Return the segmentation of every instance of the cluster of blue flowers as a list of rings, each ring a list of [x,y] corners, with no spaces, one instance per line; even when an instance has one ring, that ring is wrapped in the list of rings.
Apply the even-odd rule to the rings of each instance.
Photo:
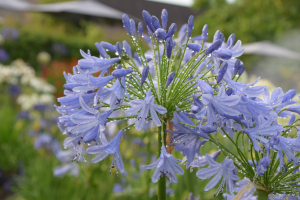
[[[157,161],[144,167],[145,169],[156,168],[152,177],[154,183],[164,176],[171,182],[177,182],[176,174],[184,173],[178,162],[186,163],[186,169],[198,167],[197,177],[201,179],[211,179],[204,189],[209,190],[219,184],[218,193],[224,190],[233,195],[236,182],[239,178],[238,172],[247,177],[252,182],[264,188],[266,193],[296,192],[296,182],[288,183],[298,178],[290,173],[299,167],[297,154],[300,150],[300,138],[287,138],[289,131],[297,126],[294,113],[300,114],[300,105],[292,99],[296,94],[295,89],[284,93],[281,88],[275,89],[271,94],[266,86],[255,86],[258,80],[250,84],[237,83],[245,68],[242,61],[237,58],[244,53],[239,39],[236,43],[234,33],[225,42],[225,36],[219,31],[215,32],[212,43],[208,42],[208,26],[204,25],[201,36],[191,37],[194,26],[194,16],[189,17],[188,24],[183,25],[178,32],[178,38],[174,37],[177,27],[174,23],[167,27],[168,13],[163,9],[160,23],[159,19],[145,11],[141,12],[149,35],[144,33],[144,25],[140,21],[136,27],[135,21],[124,14],[122,19],[124,27],[130,36],[133,45],[137,51],[133,54],[127,41],[119,42],[115,45],[105,42],[95,43],[100,55],[94,57],[88,52],[80,51],[83,57],[73,69],[73,74],[65,74],[65,96],[58,99],[61,105],[56,107],[60,115],[58,126],[67,137],[64,142],[65,148],[73,148],[76,152],[75,160],[79,161],[84,160],[84,152],[97,155],[91,161],[96,163],[112,155],[111,168],[117,168],[121,173],[125,171],[119,148],[122,136],[127,133],[129,128],[134,125],[137,131],[147,129],[152,121],[158,128],[158,143],[160,147],[160,155]],[[104,133],[107,123],[118,120],[129,120],[135,119],[134,123],[118,131],[114,138],[108,141]],[[200,148],[209,141],[216,145],[219,150],[212,154],[201,155]],[[239,141],[248,136],[250,145],[249,153],[246,154],[240,150]],[[236,149],[226,147],[217,138],[218,133],[224,134]],[[180,160],[171,156],[172,147],[176,147],[174,151],[183,153],[184,159]],[[290,118],[289,124],[285,126],[278,123],[278,117]],[[227,157],[220,163],[216,161],[221,151]],[[146,51],[142,47],[143,40],[148,43],[150,50]],[[117,113],[120,117],[111,117]],[[166,140],[166,134],[172,135]],[[117,57],[111,58],[113,52]],[[208,164],[208,168],[200,168]]]

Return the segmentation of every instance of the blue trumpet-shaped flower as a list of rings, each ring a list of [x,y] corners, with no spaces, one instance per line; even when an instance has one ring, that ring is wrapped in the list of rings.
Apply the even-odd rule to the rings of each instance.
[[[150,120],[149,114],[148,114],[150,110],[150,112],[152,120],[157,126],[161,126],[161,123],[156,112],[161,113],[159,114],[164,114],[168,111],[163,107],[159,105],[155,104],[154,103],[154,97],[151,93],[151,91],[148,91],[148,92],[145,99],[143,100],[136,100],[130,101],[130,106],[133,107],[125,111],[125,114],[130,115],[134,115],[138,113],[139,112],[138,116],[136,120],[135,125],[136,130],[141,130],[144,125]]]
[[[170,182],[171,183],[177,183],[177,178],[175,174],[175,172],[180,175],[184,174],[184,171],[182,169],[176,162],[181,162],[181,160],[175,158],[170,154],[167,152],[165,146],[162,146],[161,149],[161,153],[159,159],[153,163],[149,165],[144,166],[143,168],[146,169],[151,169],[155,167],[156,167],[152,177],[152,182],[155,183],[164,175],[165,175]]]
[[[123,132],[121,129],[112,140],[108,142],[104,134],[101,134],[100,137],[102,143],[103,144],[90,147],[87,149],[87,153],[92,154],[99,154],[91,160],[92,163],[96,163],[101,161],[107,157],[109,155],[113,155],[113,158],[111,168],[117,167],[121,173],[124,173],[125,172],[123,163],[119,150],[120,140],[122,136]]]
[[[196,128],[191,127],[191,126],[195,126],[194,124],[186,114],[181,112],[177,113],[175,111],[174,115],[174,119],[172,121],[173,126],[176,127],[174,131],[170,130],[166,130],[171,133],[172,133],[171,137],[172,137],[173,142],[175,145],[175,151],[177,152],[181,152],[186,158],[187,156],[187,162],[186,167],[189,168],[194,159],[195,158],[201,156],[200,151],[200,147],[207,141],[205,140],[200,140],[201,136],[202,137],[209,140],[209,136],[205,133],[200,131]],[[186,124],[188,125],[183,125]]]
[[[224,187],[225,183],[226,184],[228,191],[231,195],[234,191],[234,181],[238,180],[239,178],[238,176],[234,175],[233,171],[235,167],[232,160],[226,157],[222,163],[219,163],[214,160],[211,156],[207,155],[206,156],[206,161],[208,162],[209,166],[208,168],[203,168],[198,170],[197,174],[196,174],[198,178],[203,179],[207,179],[213,177],[203,190],[207,191],[211,189],[217,185],[220,181],[222,178],[222,181],[220,185],[220,187]]]

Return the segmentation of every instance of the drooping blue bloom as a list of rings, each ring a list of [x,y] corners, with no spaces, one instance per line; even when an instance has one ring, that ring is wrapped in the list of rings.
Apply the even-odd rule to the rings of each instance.
[[[294,112],[298,114],[300,114],[300,105],[293,105],[295,106],[291,106],[286,109],[289,111]]]
[[[163,107],[159,105],[155,104],[154,103],[154,96],[152,95],[150,90],[149,90],[144,100],[139,99],[137,100],[130,101],[130,106],[133,107],[125,111],[125,114],[130,115],[135,115],[139,112],[138,116],[135,123],[135,129],[137,130],[141,130],[144,125],[150,120],[150,118],[148,114],[150,109],[151,118],[154,123],[158,126],[161,126],[161,122],[158,117],[156,112],[161,113],[159,114],[164,114],[168,111]]]
[[[232,56],[232,52],[229,50],[225,48],[220,48],[222,49],[216,50],[212,53],[221,59],[227,60],[231,58]]]
[[[114,84],[109,88],[105,88],[101,90],[98,90],[94,99],[94,101],[95,105],[98,101],[108,103],[110,104],[110,108],[113,109],[114,109],[123,104],[125,93],[125,88],[123,88],[119,80],[116,80]]]
[[[166,87],[167,87],[171,84],[174,79],[175,75],[175,72],[172,72],[168,75],[167,80],[165,86]]]
[[[225,89],[223,86],[219,88],[219,92],[218,95],[214,96],[213,91],[213,90],[209,84],[200,79],[199,81],[198,79],[198,84],[203,94],[201,98],[202,103],[205,105],[196,115],[197,118],[202,118],[205,116],[207,117],[207,121],[209,125],[213,125],[214,124],[212,123],[217,121],[215,113],[216,112],[221,115],[236,116],[240,114],[240,112],[234,109],[234,106],[238,104],[240,101],[240,96],[236,95],[234,95],[228,96],[225,91]]]
[[[123,46],[127,55],[128,55],[128,57],[132,58],[132,55],[131,48],[127,41],[125,39],[123,42]]]
[[[104,134],[103,133],[100,137],[102,144],[100,145],[98,145],[87,148],[87,153],[92,154],[99,154],[91,160],[92,163],[96,163],[101,161],[106,158],[107,158],[108,155],[113,155],[113,159],[112,161],[111,168],[115,168],[114,167],[118,168],[121,173],[123,173],[125,172],[123,163],[119,150],[120,140],[122,136],[123,132],[121,129],[112,140],[108,142]]]
[[[218,49],[219,49],[220,45],[221,47],[222,41],[223,40],[219,40],[219,39],[215,41],[207,48],[207,49],[205,53],[207,54],[205,55],[208,55],[212,53],[214,51]]]
[[[219,73],[216,79],[218,85],[220,83],[224,76],[227,70],[228,64],[224,62],[225,63],[221,63],[223,64],[221,65]]]
[[[299,161],[299,158],[296,158],[294,152],[299,152],[300,150],[300,134],[298,131],[297,136],[297,138],[291,139],[292,138],[287,138],[280,136],[278,135],[280,134],[275,134],[270,137],[269,142],[266,146],[267,150],[273,149],[277,151],[278,151],[280,163],[280,168],[283,169],[284,165],[283,156],[283,152],[286,156],[288,161],[292,161],[294,165],[297,165]]]
[[[103,41],[99,43],[106,49],[112,52],[116,52],[116,47],[113,45],[107,42],[105,42]]]
[[[151,169],[155,167],[156,167],[152,177],[152,182],[155,183],[164,175],[166,176],[170,183],[177,183],[177,178],[175,174],[175,172],[178,174],[182,175],[184,172],[182,169],[176,162],[181,162],[181,160],[175,158],[170,154],[167,152],[165,146],[162,146],[161,149],[161,153],[159,159],[153,163],[149,165],[144,166],[143,168],[146,169]]]
[[[206,158],[206,156],[202,156],[199,154],[195,156],[194,160],[190,163],[190,167],[195,168],[203,167],[204,166],[208,164]],[[210,157],[214,160],[216,160],[220,154],[221,152],[222,151],[217,151],[215,152],[211,154],[210,153]],[[182,165],[186,160],[187,162],[187,156],[185,156],[182,161]]]
[[[70,116],[71,121],[76,125],[74,126],[67,127],[67,131],[75,135],[77,135],[81,133],[86,133],[82,140],[85,142],[89,142],[97,138],[101,129],[101,127],[104,127],[106,123],[108,117],[112,112],[112,110],[109,110],[102,113],[99,113],[99,111],[93,108],[86,105],[82,97],[80,97],[79,100],[81,107],[84,110],[75,113]]]
[[[136,36],[136,25],[134,20],[132,19],[130,19],[130,29],[131,33],[135,38]]]
[[[264,137],[266,136],[271,136],[278,133],[278,132],[282,132],[284,130],[281,125],[276,124],[278,123],[272,123],[277,121],[277,115],[274,111],[272,112],[271,112],[268,119],[266,119],[261,115],[259,116],[257,121],[256,122],[256,126],[253,128],[243,129],[242,132],[246,133],[250,138],[252,142],[253,146],[256,151],[260,151],[261,149],[258,144],[258,140],[259,141],[265,144],[269,141]]]
[[[234,65],[234,75],[236,75],[241,65],[241,63],[240,59],[237,59]]]
[[[165,130],[168,132],[172,133],[171,137],[172,137],[173,142],[175,145],[175,151],[177,152],[181,152],[187,159],[186,168],[189,168],[194,159],[195,158],[201,156],[200,151],[200,147],[207,141],[205,140],[200,140],[201,136],[205,139],[209,139],[209,136],[205,133],[201,132],[196,128],[190,127],[195,125],[190,119],[187,115],[181,112],[177,113],[175,111],[174,115],[174,119],[172,121],[173,126],[175,127],[175,131],[169,130]],[[191,126],[183,125],[187,124]]]
[[[162,24],[162,28],[165,30],[167,30],[167,25],[168,17],[168,13],[166,9],[163,9],[162,12],[161,16]]]
[[[78,80],[80,80],[84,78],[83,75],[86,74],[84,75],[95,73],[101,71],[102,71],[100,76],[103,76],[108,68],[112,65],[120,61],[120,58],[103,59],[91,56],[82,51],[80,51],[81,55],[85,58],[79,60],[78,63],[77,69],[81,71],[82,73],[72,75],[75,77],[80,77],[82,78]],[[99,47],[101,46],[103,45],[99,45]]]
[[[112,77],[113,75],[115,79],[120,78],[124,77],[133,72],[133,69],[129,68],[127,69],[120,69],[114,70],[112,73]]]
[[[102,58],[107,59],[111,57],[106,53],[106,52],[102,45],[100,43],[96,42],[95,45],[99,52]]]
[[[270,165],[271,161],[271,160],[268,155],[264,155],[263,158],[260,159],[259,164],[256,169],[256,173],[259,175],[262,175],[267,171],[267,167]]]
[[[128,34],[131,35],[131,29],[130,20],[127,14],[123,14],[122,17],[123,26]]]
[[[145,81],[148,76],[149,71],[149,67],[147,64],[143,69],[141,77],[141,87],[143,85]]]
[[[143,38],[143,24],[144,23],[140,22],[138,24],[138,34],[139,38]]]
[[[223,188],[226,184],[227,191],[232,194],[233,194],[234,190],[234,186],[233,182],[238,180],[239,178],[238,176],[234,175],[233,171],[235,167],[232,160],[227,157],[226,157],[222,163],[219,163],[215,161],[212,157],[207,154],[206,159],[210,167],[201,169],[200,168],[196,174],[198,178],[203,179],[207,179],[213,177],[203,190],[207,191],[211,189],[217,185],[222,178],[222,181],[219,187],[219,188]]]

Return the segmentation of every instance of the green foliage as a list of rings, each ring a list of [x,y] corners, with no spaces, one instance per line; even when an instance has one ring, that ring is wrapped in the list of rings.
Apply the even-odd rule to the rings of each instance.
[[[218,28],[227,37],[234,32],[236,34],[236,38],[241,40],[244,43],[266,40],[272,40],[277,36],[289,29],[300,27],[300,20],[299,22],[300,14],[300,1],[296,0],[288,0],[284,1],[278,0],[237,0],[232,3],[227,3],[223,0],[217,0],[213,1],[205,0],[195,0],[194,9],[202,9],[201,5],[209,9],[208,10],[196,18],[195,29],[194,34],[201,34],[201,31],[204,24],[208,24],[210,33],[214,33]],[[209,34],[209,38],[212,40],[213,34]]]

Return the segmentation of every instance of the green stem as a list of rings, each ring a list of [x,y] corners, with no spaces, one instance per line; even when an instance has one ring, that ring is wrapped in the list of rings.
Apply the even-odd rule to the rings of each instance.
[[[165,133],[166,125],[165,121],[166,120],[162,121],[162,126],[160,127],[158,127],[158,157],[160,156],[161,152],[161,147],[166,144],[166,131]],[[163,174],[161,178],[159,179],[158,184],[158,200],[166,200],[166,178],[164,174]]]
[[[268,193],[265,191],[257,189],[258,196],[257,200],[267,200],[268,198]]]

